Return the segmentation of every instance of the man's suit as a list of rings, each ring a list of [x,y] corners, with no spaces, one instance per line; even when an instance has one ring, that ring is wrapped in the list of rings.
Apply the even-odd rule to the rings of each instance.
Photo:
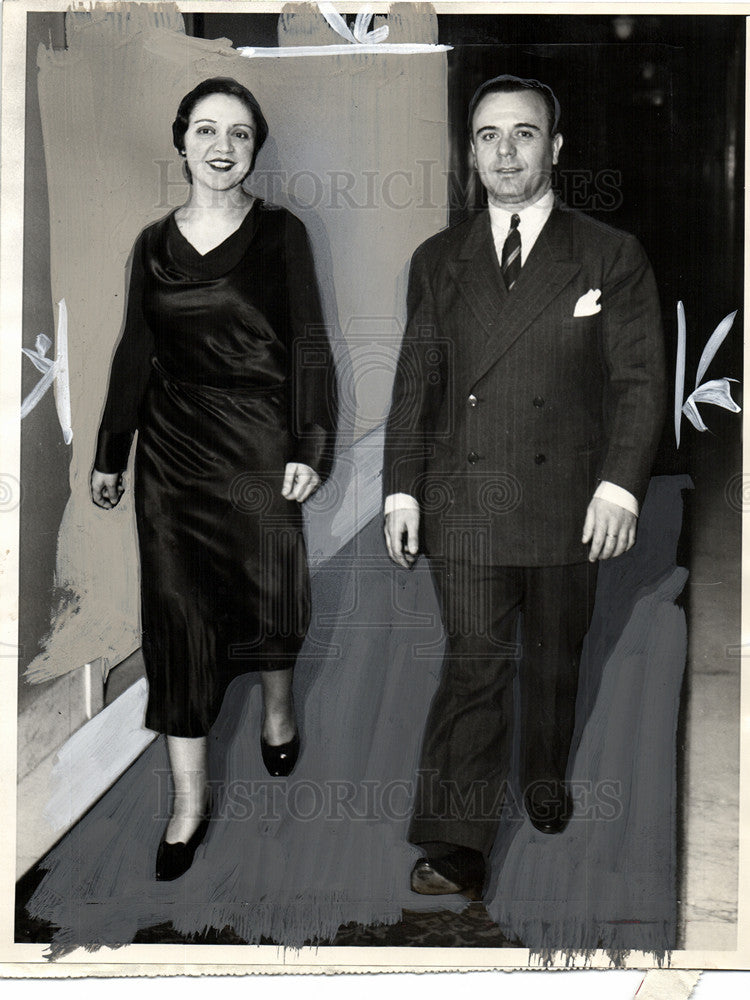
[[[420,502],[424,548],[431,559],[451,646],[425,735],[422,766],[455,787],[460,802],[473,794],[465,782],[486,783],[490,806],[479,815],[444,818],[445,790],[425,806],[426,782],[421,781],[411,840],[445,840],[488,851],[497,820],[498,796],[509,767],[516,613],[524,610],[524,664],[532,663],[527,684],[522,680],[525,780],[563,779],[572,729],[580,643],[588,626],[595,580],[581,536],[586,510],[600,479],[618,485],[643,501],[661,428],[664,405],[664,363],[658,297],[649,263],[635,238],[558,204],[553,209],[510,292],[505,290],[486,210],[431,238],[414,252],[409,279],[407,322],[386,436],[384,494],[410,494]],[[574,316],[579,299],[598,290],[600,312]]]

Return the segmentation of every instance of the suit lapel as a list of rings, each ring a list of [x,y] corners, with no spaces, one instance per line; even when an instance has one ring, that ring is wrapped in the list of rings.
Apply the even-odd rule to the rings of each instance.
[[[511,293],[505,292],[493,245],[492,256],[504,294],[501,298],[502,306],[492,322],[492,335],[486,338],[481,353],[476,355],[477,361],[473,367],[476,379],[485,374],[544,310],[580,270],[581,262],[573,257],[571,248],[570,215],[556,204],[524,265]],[[485,297],[488,303],[492,296],[489,292]],[[487,212],[487,226],[489,230],[489,213]]]
[[[449,271],[478,322],[462,333],[462,348],[466,350],[466,357],[482,357],[488,342],[498,336],[501,329],[500,317],[504,309],[508,294],[503,281],[495,250],[488,211],[482,211],[472,223],[467,237],[456,259],[448,262]]]

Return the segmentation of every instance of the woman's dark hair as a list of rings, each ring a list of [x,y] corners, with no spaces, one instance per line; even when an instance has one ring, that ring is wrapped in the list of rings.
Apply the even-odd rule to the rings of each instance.
[[[179,153],[184,151],[184,139],[189,123],[190,117],[197,103],[204,97],[218,93],[236,97],[244,103],[252,117],[255,130],[255,143],[250,171],[254,168],[257,155],[268,134],[268,125],[258,102],[252,93],[233,78],[215,77],[204,80],[182,98],[172,125],[173,142]],[[192,182],[192,178],[185,162],[184,167],[188,181]]]

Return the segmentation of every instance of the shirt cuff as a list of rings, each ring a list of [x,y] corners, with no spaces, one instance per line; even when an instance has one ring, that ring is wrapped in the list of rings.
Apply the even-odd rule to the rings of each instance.
[[[419,505],[416,499],[410,495],[401,493],[392,494],[385,498],[384,509],[384,515],[386,516],[398,509],[419,509]]]
[[[635,497],[628,491],[608,481],[601,481],[594,494],[594,497],[606,500],[624,508],[632,513],[637,517],[639,516],[639,504]]]

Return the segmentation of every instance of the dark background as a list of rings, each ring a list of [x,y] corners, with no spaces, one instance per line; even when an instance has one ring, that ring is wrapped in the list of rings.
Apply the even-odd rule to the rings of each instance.
[[[704,344],[720,320],[743,303],[743,231],[745,20],[743,16],[438,14],[439,42],[453,47],[449,53],[448,108],[451,132],[451,222],[458,221],[473,204],[465,110],[478,84],[503,72],[537,79],[551,85],[562,107],[560,128],[565,140],[554,186],[567,203],[638,236],[652,262],[661,296],[673,399],[677,300],[685,304],[688,334],[686,394],[693,388],[696,368]],[[275,46],[278,15],[205,14],[188,19],[187,32],[206,38],[229,37],[236,46]],[[673,421],[669,416],[654,473],[692,471],[692,449],[712,448],[711,435],[699,435],[683,420],[681,452],[675,452]],[[705,377],[742,377],[742,314]],[[739,434],[738,416],[709,406],[706,419],[719,437]],[[732,393],[739,401],[740,385]]]
[[[687,324],[686,394],[693,389],[697,363],[705,343],[720,319],[743,304],[743,230],[745,19],[738,16],[509,16],[439,16],[440,41],[456,46],[449,55],[449,112],[452,138],[451,169],[456,180],[452,197],[452,219],[465,215],[469,182],[467,108],[471,95],[482,81],[503,72],[539,79],[552,87],[562,107],[559,129],[565,139],[553,186],[569,205],[638,236],[651,260],[660,293],[671,382],[669,400],[673,400],[677,301],[684,301]],[[654,474],[695,470],[697,451],[714,447],[713,435],[699,434],[683,419],[681,449],[676,453],[671,405]],[[742,377],[742,313],[705,377]],[[725,411],[706,406],[703,417],[715,434],[739,436],[739,418]]]

